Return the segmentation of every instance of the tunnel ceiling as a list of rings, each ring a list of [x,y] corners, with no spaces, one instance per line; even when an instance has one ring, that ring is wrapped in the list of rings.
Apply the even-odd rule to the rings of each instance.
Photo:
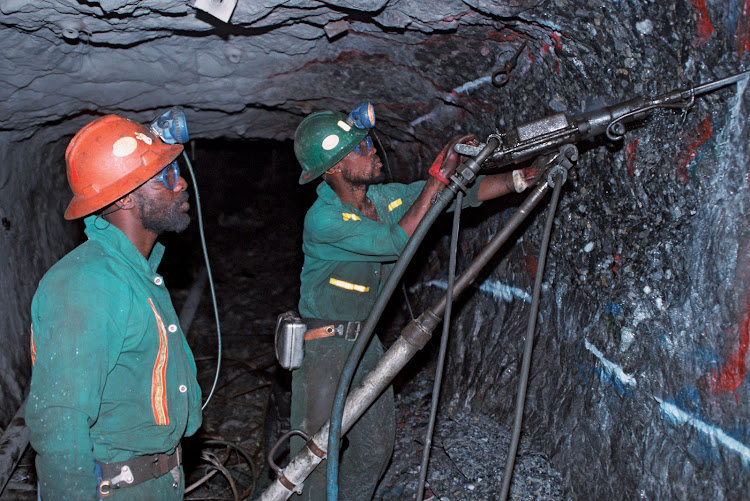
[[[363,101],[375,103],[381,131],[397,141],[426,143],[434,146],[455,128],[483,134],[493,132],[493,128],[541,116],[551,111],[576,111],[633,92],[654,91],[727,73],[720,67],[708,67],[691,55],[691,48],[712,38],[722,45],[717,61],[730,58],[737,42],[702,33],[708,13],[704,2],[687,1],[659,6],[656,2],[503,0],[435,0],[239,1],[228,23],[194,6],[195,1],[169,0],[40,1],[1,0],[2,34],[0,41],[0,127],[11,141],[33,137],[48,141],[70,134],[97,115],[116,112],[146,123],[167,107],[180,105],[186,108],[192,138],[257,138],[288,139],[303,116],[318,109],[346,110]],[[496,89],[489,76],[507,62],[526,40],[509,85]],[[509,99],[523,106],[525,115],[503,113]],[[736,14],[719,13],[715,23],[736,23]],[[575,82],[588,91],[585,96],[569,84]],[[654,80],[662,72],[663,82]]]
[[[515,38],[548,38],[554,24],[536,16],[532,26],[515,18],[543,2],[523,0],[500,2],[445,0],[418,2],[402,0],[276,1],[239,1],[228,24],[182,0],[105,0],[97,2],[3,0],[0,5],[3,16],[0,64],[0,129],[12,132],[12,139],[23,139],[52,124],[59,135],[73,132],[94,115],[120,111],[146,122],[161,108],[180,104],[187,109],[192,137],[289,138],[301,117],[317,108],[345,109],[366,100],[382,106],[381,113],[392,113],[396,125],[410,132],[409,122],[429,112],[437,101],[453,103],[452,89],[484,76],[507,57]]]

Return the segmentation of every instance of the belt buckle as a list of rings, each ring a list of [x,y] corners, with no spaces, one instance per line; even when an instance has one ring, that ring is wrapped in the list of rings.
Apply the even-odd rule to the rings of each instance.
[[[100,498],[104,498],[108,497],[112,495],[111,484],[110,480],[102,480],[99,484],[98,489],[98,493]]]
[[[346,340],[352,341],[356,340],[360,331],[361,326],[361,322],[347,322],[344,336]]]
[[[109,480],[110,484],[116,487],[120,482],[124,482],[127,484],[131,484],[135,481],[134,476],[129,466],[123,465],[120,472],[117,476],[113,477]]]

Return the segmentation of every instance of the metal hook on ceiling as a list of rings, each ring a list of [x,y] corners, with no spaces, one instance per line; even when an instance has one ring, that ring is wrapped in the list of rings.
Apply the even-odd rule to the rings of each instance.
[[[513,70],[517,63],[519,57],[528,42],[525,40],[519,47],[511,58],[506,61],[503,66],[494,71],[491,78],[492,84],[497,87],[501,87],[509,81],[511,71]]]

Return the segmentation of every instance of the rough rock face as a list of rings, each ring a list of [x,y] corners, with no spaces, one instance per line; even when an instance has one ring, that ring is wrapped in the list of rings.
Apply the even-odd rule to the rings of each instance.
[[[0,355],[3,424],[13,415],[28,381],[28,305],[37,280],[77,237],[59,216],[69,196],[61,171],[64,147],[70,135],[96,116],[114,111],[144,122],[171,105],[185,106],[193,139],[289,139],[302,117],[317,109],[347,110],[365,100],[375,104],[379,130],[397,181],[422,177],[432,156],[451,134],[475,133],[479,138],[558,111],[573,115],[642,95],[654,95],[735,73],[748,63],[750,28],[747,3],[697,0],[643,1],[552,0],[548,1],[408,0],[252,2],[240,0],[228,25],[180,0],[69,2],[4,0],[0,2],[0,198],[3,318],[6,350]],[[648,499],[683,498],[738,499],[746,492],[750,450],[747,368],[750,306],[750,236],[748,218],[747,81],[697,99],[691,112],[657,111],[633,127],[621,142],[595,141],[581,145],[577,179],[568,181],[560,204],[547,263],[525,419],[526,436],[543,446],[562,475],[568,495],[579,498]],[[511,421],[545,203],[458,303],[444,391],[446,405],[486,414],[508,425]],[[505,220],[519,198],[508,197],[465,215],[458,270],[466,266]],[[440,293],[447,262],[440,238],[412,286],[423,293],[426,306]],[[506,86],[494,87],[490,77],[527,41]]]

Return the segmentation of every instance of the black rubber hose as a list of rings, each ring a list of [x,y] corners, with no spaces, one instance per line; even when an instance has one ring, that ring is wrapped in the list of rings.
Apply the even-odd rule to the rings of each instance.
[[[463,192],[458,192],[456,200],[456,206],[454,214],[451,238],[449,264],[446,295],[446,306],[444,314],[443,325],[439,355],[436,369],[432,395],[431,409],[427,432],[426,432],[416,500],[420,501],[424,500],[424,491],[437,412],[449,336],[453,297],[453,291],[455,279],[457,247],[460,224],[461,207],[463,200]]]
[[[511,442],[506,462],[501,492],[501,501],[507,501],[521,431],[527,386],[528,382],[533,344],[541,287],[549,241],[562,186],[564,182],[561,174],[556,174],[554,181],[554,187],[550,206],[545,225],[539,256],[532,298],[530,314],[526,336],[526,340],[520,377],[516,406],[515,418]]]
[[[338,476],[339,454],[343,413],[347,394],[356,369],[373,333],[374,329],[394,291],[419,246],[437,217],[447,208],[459,190],[458,185],[453,179],[447,189],[443,189],[416,228],[390,273],[348,356],[341,374],[334,398],[330,420],[326,475],[327,481],[327,501],[338,501]],[[490,138],[485,146],[476,157],[465,162],[457,171],[461,172],[461,167],[472,171],[475,177],[484,161],[499,145],[498,138]]]
[[[327,501],[336,501],[338,494],[338,455],[340,444],[342,422],[344,406],[351,382],[360,360],[367,346],[376,325],[395,288],[398,284],[405,270],[435,219],[441,214],[450,203],[454,196],[451,190],[445,189],[441,193],[436,204],[432,205],[416,229],[390,274],[346,360],[336,391],[331,413],[327,461]]]

